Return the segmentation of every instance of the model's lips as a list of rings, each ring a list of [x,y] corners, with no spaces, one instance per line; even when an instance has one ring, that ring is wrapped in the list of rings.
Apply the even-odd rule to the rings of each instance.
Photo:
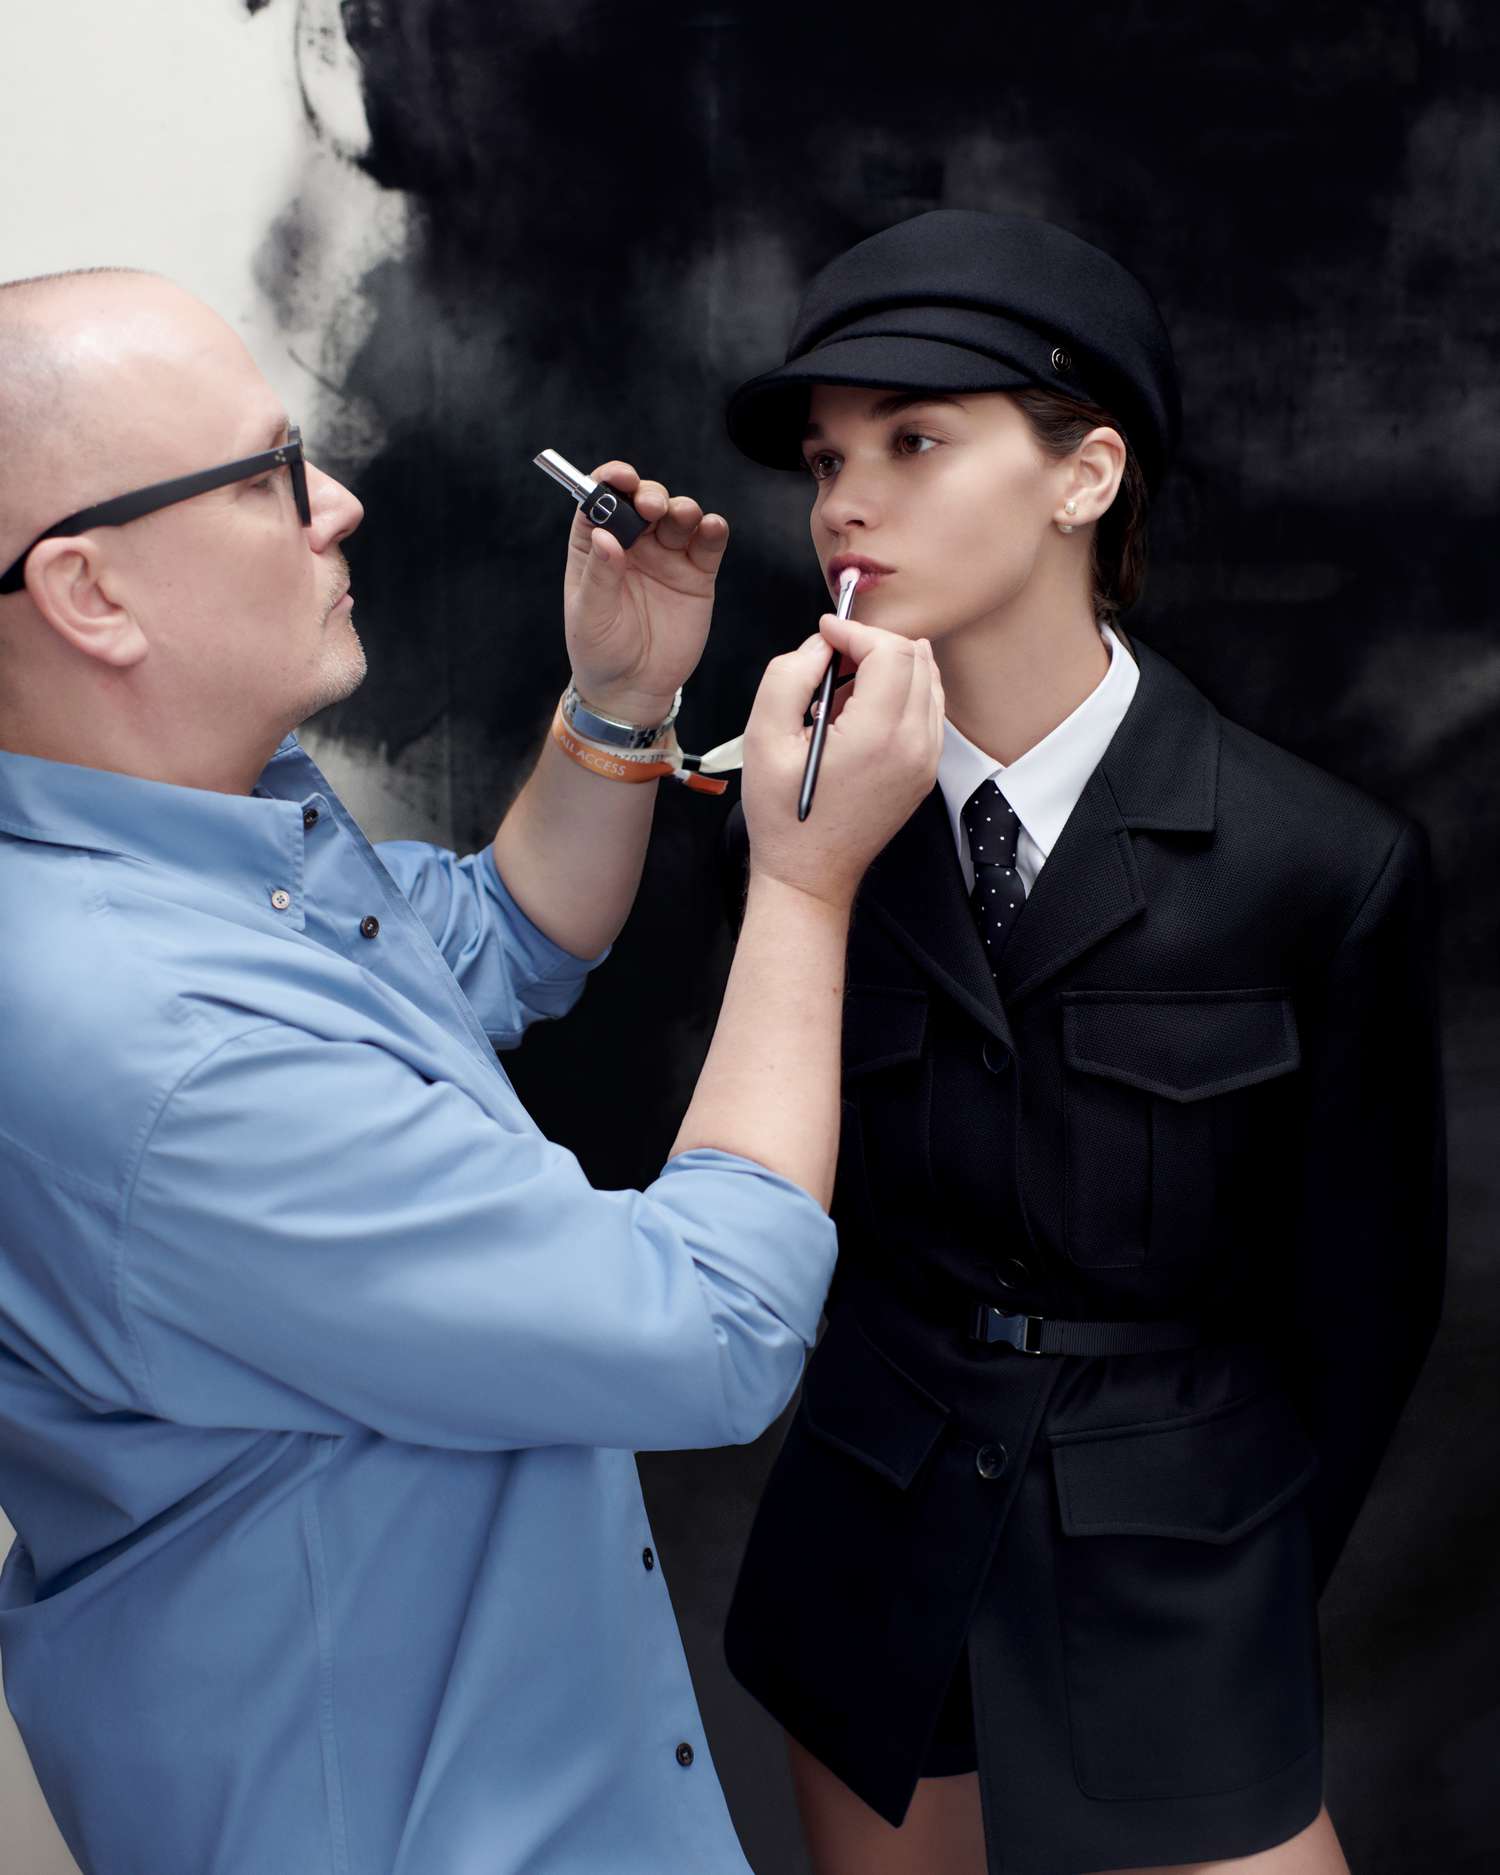
[[[330,609],[335,610],[344,608],[353,609],[352,588],[346,588]]]
[[[859,572],[858,592],[864,592],[884,578],[894,574],[895,569],[862,555],[842,554],[834,557],[825,570],[825,575],[831,591],[836,591],[841,577],[846,570],[853,569]]]

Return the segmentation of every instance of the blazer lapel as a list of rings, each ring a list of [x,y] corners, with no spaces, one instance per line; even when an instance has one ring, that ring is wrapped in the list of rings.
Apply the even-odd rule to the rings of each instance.
[[[999,989],[1007,1004],[1029,994],[1147,906],[1132,835],[1137,831],[1213,832],[1221,719],[1211,704],[1176,668],[1137,639],[1131,646],[1140,670],[1135,694],[1040,871],[999,960]]]
[[[1211,703],[1168,661],[1134,638],[1129,645],[1141,671],[1135,694],[1103,756],[1090,776],[1033,886],[1001,955],[997,988],[973,918],[941,790],[935,787],[869,869],[858,902],[882,923],[961,1007],[1007,1047],[1015,1047],[1005,1007],[1032,992],[1148,906],[1134,852],[1135,831],[1213,832],[1221,719]]]
[[[858,910],[876,917],[974,1020],[1010,1049],[1015,1045],[974,920],[941,790],[936,785],[869,868],[859,891]]]

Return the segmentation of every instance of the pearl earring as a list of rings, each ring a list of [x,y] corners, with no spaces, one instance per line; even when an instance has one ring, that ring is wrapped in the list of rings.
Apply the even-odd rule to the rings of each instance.
[[[1076,500],[1070,499],[1065,503],[1064,510],[1069,516],[1075,514],[1077,510]],[[1072,524],[1058,522],[1059,531],[1064,534],[1070,534],[1075,530]]]

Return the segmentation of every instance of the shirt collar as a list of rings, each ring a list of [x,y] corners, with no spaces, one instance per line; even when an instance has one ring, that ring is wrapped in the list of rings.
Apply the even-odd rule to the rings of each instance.
[[[1139,669],[1106,620],[1098,627],[1110,650],[1110,666],[1096,687],[1050,732],[1008,765],[998,762],[946,721],[938,777],[956,842],[967,851],[961,812],[976,788],[993,776],[1024,828],[1044,857],[1048,856],[1085,785],[1123,717],[1139,680]]]
[[[182,786],[0,750],[0,831],[31,841],[108,853],[246,888],[264,906],[277,891],[290,894],[292,922],[300,922],[304,837],[302,805],[326,786],[292,734],[285,737],[248,796]]]

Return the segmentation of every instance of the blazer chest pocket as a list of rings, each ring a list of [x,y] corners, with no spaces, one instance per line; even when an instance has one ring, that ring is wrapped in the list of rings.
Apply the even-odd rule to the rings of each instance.
[[[1269,1391],[1167,1420],[1050,1434],[1061,1533],[1056,1550],[1058,1612],[1074,1762],[1081,1788],[1098,1800],[1177,1798],[1243,1787],[1267,1778],[1316,1747],[1319,1734],[1319,1668],[1311,1553],[1301,1496],[1318,1462],[1287,1399]]]
[[[1240,1091],[1291,1073],[1301,1060],[1292,996],[1282,987],[1215,991],[1066,991],[1062,993],[1063,1125],[1065,1148],[1065,1240],[1070,1258],[1082,1268],[1125,1268],[1198,1254],[1213,1230],[1221,1164],[1230,1149],[1233,1109]]]

